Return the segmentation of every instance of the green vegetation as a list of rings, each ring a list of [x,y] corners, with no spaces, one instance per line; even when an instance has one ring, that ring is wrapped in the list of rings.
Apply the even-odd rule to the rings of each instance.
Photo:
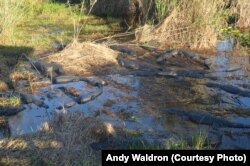
[[[250,29],[248,30],[242,31],[238,29],[231,27],[228,27],[221,29],[221,32],[223,36],[228,37],[235,37],[238,41],[240,44],[241,45],[244,47],[250,47]]]
[[[7,0],[3,0],[1,1],[0,2],[0,9],[1,7],[0,14],[0,43],[6,44],[7,43],[11,42],[12,39],[14,35],[15,27],[25,20],[26,16],[26,14],[29,10],[29,6],[31,5],[31,1],[25,0],[19,0],[11,1]],[[28,4],[30,5],[25,5]]]
[[[199,133],[195,133],[192,137],[192,145],[194,149],[199,150],[203,149],[205,146],[207,135],[204,133],[200,131]]]
[[[236,30],[241,31],[239,28],[249,28],[250,19],[250,15],[249,8],[250,6],[247,0],[226,1],[222,0],[188,0],[190,1],[182,0],[155,0],[156,4],[156,18],[160,21],[160,25],[150,27],[146,26],[140,30],[137,36],[138,40],[142,43],[147,43],[151,41],[157,41],[160,43],[166,43],[169,45],[176,47],[188,47],[192,49],[210,49],[215,47],[218,38],[221,34],[220,30],[224,27],[228,27],[230,23],[234,25],[231,26],[237,27]],[[248,32],[235,34],[233,36],[237,37],[237,38],[242,45],[249,47],[249,30]]]
[[[80,8],[83,6],[76,4],[71,4],[59,2],[55,0],[1,0],[0,5],[0,80],[4,82],[1,85],[2,91],[5,91],[7,87],[6,84],[11,85],[12,84],[10,79],[11,75],[11,71],[18,61],[22,54],[31,55],[50,51],[52,46],[50,45],[54,42],[61,43],[67,43],[73,40],[76,32],[75,27],[80,27],[85,24],[82,30],[78,33],[80,41],[92,40],[104,37],[110,35],[112,35],[118,31],[120,31],[119,24],[117,19],[105,19],[93,16],[87,16],[84,9]]]
[[[156,0],[156,17],[160,20],[158,21],[163,21],[170,13],[174,9],[178,7],[178,0]]]
[[[12,96],[10,97],[0,97],[0,107],[17,107],[21,105],[21,100],[19,96]]]
[[[199,133],[194,133],[192,137],[192,141],[191,142],[186,140],[187,139],[181,138],[177,139],[173,138],[169,138],[164,146],[160,145],[148,144],[146,144],[142,141],[136,137],[134,137],[134,139],[130,145],[129,149],[133,150],[137,149],[141,149],[148,150],[146,149],[159,150],[182,150],[189,149],[198,150],[207,149],[211,149],[211,147],[207,145],[206,144],[207,137],[205,133],[200,131]]]
[[[39,50],[48,48],[52,42],[57,41],[65,43],[69,42],[73,39],[76,32],[76,27],[81,27],[85,23],[83,29],[79,32],[79,40],[88,40],[95,39],[109,35],[119,31],[119,25],[116,19],[109,22],[101,18],[85,15],[86,12],[82,5],[71,5],[67,3],[57,3],[51,0],[44,1],[36,0],[14,0],[12,1],[4,0],[0,2],[0,7],[6,9],[0,11],[0,30],[1,28],[0,37],[0,44],[8,45],[27,46],[32,47]]]
[[[155,27],[151,27],[150,33],[147,29],[142,30],[142,35],[138,37],[140,42],[145,43],[152,41],[157,41],[161,43],[167,43],[170,45],[178,47],[189,47],[195,49],[204,49],[214,47],[216,43],[218,34],[218,30],[225,26],[225,19],[223,7],[225,1],[219,0],[205,0],[201,1],[197,0],[188,0],[190,1],[182,0],[157,0],[156,3],[157,11],[157,15],[162,22],[159,26]]]
[[[110,16],[106,18],[100,18],[92,15],[85,8],[84,0],[78,4],[68,3],[68,0],[0,0],[0,92],[3,93],[13,88],[16,80],[29,80],[31,92],[35,87],[31,80],[34,76],[28,71],[13,71],[17,64],[23,60],[22,53],[29,55],[36,54],[50,50],[52,42],[67,43],[73,40],[84,41],[98,39],[106,36],[113,35],[121,30],[119,24],[120,19],[115,19]],[[243,28],[250,23],[249,0],[237,0],[230,4],[225,4],[225,0],[155,0],[155,17],[159,24],[155,25],[148,25],[138,28],[138,33],[136,33],[138,41],[144,44],[156,41],[163,44],[164,50],[168,44],[172,47],[187,47],[190,49],[212,49],[216,44],[218,37],[235,37],[240,45],[246,48],[250,48],[250,30]],[[108,138],[115,133],[115,129],[111,127],[112,131],[107,131],[108,126],[94,118],[87,118],[82,115],[76,114],[66,114],[53,117],[52,121],[45,123],[42,129],[34,134],[30,134],[9,139],[0,140],[0,154],[7,154],[4,156],[0,156],[0,164],[9,165],[21,164],[26,165],[37,164],[46,165],[59,165],[63,164],[68,165],[84,165],[93,164],[94,161],[100,162],[99,158],[100,156],[99,151],[95,151],[88,146],[93,142],[97,142]],[[169,138],[164,145],[146,144],[138,138],[142,133],[136,130],[128,130],[124,129],[122,133],[135,138],[128,148],[133,149],[211,149],[205,133],[201,132],[196,133],[188,140],[186,138]],[[90,51],[98,47],[82,47],[79,43],[78,47],[82,49],[88,53],[79,60],[78,53],[74,54],[75,48],[78,46],[74,43],[69,50],[59,56],[58,61],[64,61],[67,70],[71,67],[79,72],[83,73],[83,70],[80,71],[77,65],[85,66],[91,66],[91,70],[99,70],[94,65],[103,66],[107,65],[100,65],[103,59],[95,58],[95,54]],[[17,107],[21,105],[21,101],[20,96],[0,97],[0,108],[5,107]],[[103,49],[98,56],[108,58],[117,62],[116,56]],[[0,128],[8,124],[5,119],[0,119]],[[132,18],[138,16],[142,13],[136,13],[129,19],[134,20],[141,18]],[[93,65],[86,65],[86,61],[94,61]],[[89,11],[96,1],[91,0]],[[135,4],[136,0],[129,0],[130,4]],[[71,61],[73,56],[78,57]],[[50,61],[56,62],[55,58]],[[155,22],[150,19],[150,23]],[[76,61],[80,63],[72,63]]]

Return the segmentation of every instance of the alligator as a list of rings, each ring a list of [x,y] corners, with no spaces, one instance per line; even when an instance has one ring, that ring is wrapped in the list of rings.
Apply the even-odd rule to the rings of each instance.
[[[184,117],[191,121],[195,123],[207,125],[211,125],[212,127],[216,129],[217,128],[226,128],[224,127],[231,128],[250,128],[250,125],[241,124],[237,123],[231,122],[223,118],[218,117],[205,112],[189,111],[185,110],[173,109],[163,109],[165,110],[161,110],[166,113],[173,114],[175,115]]]
[[[132,49],[122,45],[113,45],[109,47],[112,49],[129,55],[136,56],[137,53],[135,53],[137,52]]]
[[[51,77],[51,75],[52,73],[52,76],[56,76],[61,75],[65,73],[61,65],[58,64],[53,62],[52,63],[48,63],[40,61],[33,61],[32,63],[34,68],[40,72],[40,74],[41,74]]]
[[[232,85],[228,85],[210,82],[209,82],[205,84],[207,85],[205,86],[212,88],[219,88],[229,93],[239,95],[245,97],[250,97],[250,91],[246,89],[240,88]]]
[[[100,88],[95,91],[86,95],[82,96],[78,99],[78,103],[80,104],[84,104],[92,100],[93,100],[102,94],[103,92],[102,88]]]
[[[19,107],[8,107],[6,108],[0,107],[0,116],[11,116],[23,111],[25,108],[26,107],[21,106]]]
[[[158,57],[156,61],[158,62],[156,63],[160,63],[169,59],[178,55],[179,53],[179,51],[174,49],[171,49],[166,51]]]
[[[126,60],[123,55],[124,54],[120,54],[117,58],[119,64],[123,67],[128,68],[134,70],[138,70],[139,69],[139,65],[135,62],[134,61]]]
[[[184,50],[182,50],[170,49],[166,51],[158,57],[156,61],[158,62],[156,63],[161,63],[173,57],[177,57],[177,56],[189,58],[203,65],[208,69],[210,69],[210,68],[205,62],[206,58],[205,58],[200,55],[196,54],[196,53]]]
[[[99,86],[97,87],[107,85],[107,82],[103,81],[105,80],[98,79],[86,78],[78,76],[72,75],[63,75],[61,76],[55,77],[53,81],[53,83],[57,84],[61,84],[65,83],[74,82],[83,81],[88,83],[92,85],[93,86]]]
[[[158,72],[157,75],[161,76],[172,77],[179,77],[177,76],[183,77],[198,78],[204,78],[205,74],[208,73],[206,70],[195,70],[191,69],[187,70],[183,70],[171,69],[172,70]]]
[[[73,75],[62,75],[64,76],[59,76],[54,78],[53,83],[60,84],[71,82],[76,82],[81,80],[81,77]]]

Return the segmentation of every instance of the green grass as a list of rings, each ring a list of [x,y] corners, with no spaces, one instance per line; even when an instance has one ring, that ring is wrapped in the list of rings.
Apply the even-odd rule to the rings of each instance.
[[[250,47],[250,29],[242,30],[235,28],[231,27],[227,27],[220,30],[220,31],[222,35],[222,36],[227,37],[235,37],[240,44],[241,46],[246,47]]]
[[[12,96],[10,97],[0,97],[0,107],[17,107],[21,105],[21,100],[19,96]]]
[[[195,133],[192,137],[192,145],[194,149],[198,150],[202,150],[205,146],[207,135],[205,133],[201,132],[197,133]]]
[[[163,21],[170,13],[173,9],[178,7],[178,0],[157,0],[155,1],[156,9],[156,17],[160,20],[158,21]]]
[[[212,149],[211,147],[206,145],[206,141],[207,137],[205,133],[201,132],[197,133],[194,133],[192,136],[192,140],[190,144],[186,139],[182,138],[177,139],[175,138],[169,138],[165,144],[165,145],[146,144],[141,140],[137,137],[134,137],[131,144],[129,145],[129,149],[132,150],[140,149],[145,150],[185,150],[190,149],[197,150],[208,149]]]
[[[5,35],[6,40],[0,42],[0,44],[5,44],[19,46],[27,46],[32,47],[36,49],[48,49],[53,41],[58,41],[67,43],[74,39],[74,25],[82,25],[85,21],[86,24],[80,34],[79,38],[86,40],[96,39],[94,35],[96,33],[98,33],[97,37],[100,37],[101,32],[105,35],[111,35],[118,31],[119,31],[119,26],[118,21],[110,18],[106,20],[97,17],[91,16],[87,16],[82,12],[80,12],[79,6],[70,6],[66,3],[57,3],[48,1],[40,2],[37,0],[32,3],[30,0],[23,0],[23,5],[25,4],[29,10],[25,13],[25,18],[17,22],[13,20],[12,31],[12,35]]]

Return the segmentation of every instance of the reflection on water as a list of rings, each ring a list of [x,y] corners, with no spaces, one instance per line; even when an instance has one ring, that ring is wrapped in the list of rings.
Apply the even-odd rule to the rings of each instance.
[[[229,52],[233,51],[233,49],[235,45],[236,41],[233,37],[228,37],[230,38],[226,38],[225,40],[217,42],[217,44],[216,48],[217,52]]]

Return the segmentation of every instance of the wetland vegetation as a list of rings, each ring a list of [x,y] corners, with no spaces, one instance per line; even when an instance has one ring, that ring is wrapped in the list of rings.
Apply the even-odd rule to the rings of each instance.
[[[250,50],[250,4],[247,0],[109,0],[0,0],[0,165],[101,165],[101,149],[250,149],[249,129],[250,125]]]

